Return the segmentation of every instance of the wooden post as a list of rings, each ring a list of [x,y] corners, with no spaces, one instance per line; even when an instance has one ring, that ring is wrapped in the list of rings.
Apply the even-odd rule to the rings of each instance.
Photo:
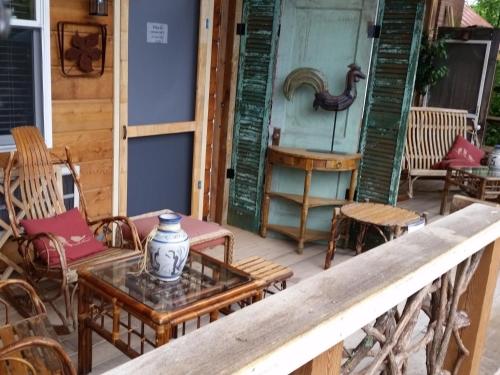
[[[343,349],[343,342],[340,342],[335,346],[320,355],[312,360],[293,372],[292,375],[333,375],[340,374]]]
[[[479,368],[485,342],[488,323],[489,321],[493,298],[497,280],[500,263],[500,238],[486,247],[478,268],[473,277],[466,292],[462,296],[457,309],[467,311],[470,321],[470,326],[462,330],[461,335],[465,347],[470,351],[470,355],[465,358],[460,368],[459,375],[474,375],[479,373]],[[458,352],[456,343],[453,339],[449,346],[444,368],[448,370],[452,369],[457,357]]]

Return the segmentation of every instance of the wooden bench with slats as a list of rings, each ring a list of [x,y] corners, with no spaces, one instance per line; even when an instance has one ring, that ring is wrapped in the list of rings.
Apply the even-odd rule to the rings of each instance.
[[[409,116],[405,150],[405,163],[404,168],[408,170],[409,196],[413,197],[413,184],[419,177],[437,177],[444,178],[446,175],[446,170],[441,170],[431,169],[432,165],[441,161],[452,146],[457,135],[462,135],[465,139],[467,135],[467,111],[443,108],[425,107],[412,107]]]
[[[258,256],[254,256],[235,263],[233,266],[249,274],[256,279],[260,279],[265,281],[265,290],[268,294],[273,292],[269,288],[274,287],[278,290],[286,289],[287,280],[293,276],[293,271],[289,268],[272,262]]]

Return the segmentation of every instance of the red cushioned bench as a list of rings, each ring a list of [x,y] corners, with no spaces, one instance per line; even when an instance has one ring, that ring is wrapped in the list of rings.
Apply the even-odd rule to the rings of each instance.
[[[233,233],[216,223],[207,222],[187,216],[182,215],[181,226],[189,236],[191,248],[198,251],[202,251],[220,245],[224,245],[224,262],[230,264],[233,262],[233,254],[234,238]],[[143,243],[148,235],[159,222],[158,216],[162,214],[172,212],[171,210],[166,209],[148,213],[130,218],[137,228],[140,239]],[[128,236],[125,232],[123,236]]]

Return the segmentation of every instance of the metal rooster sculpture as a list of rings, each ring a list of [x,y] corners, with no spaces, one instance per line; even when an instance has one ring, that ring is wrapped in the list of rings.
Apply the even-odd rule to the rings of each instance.
[[[362,79],[366,79],[366,75],[361,72],[361,68],[355,64],[350,64],[346,79],[346,88],[342,94],[336,96],[329,93],[326,80],[320,71],[312,68],[298,68],[291,72],[286,78],[283,89],[285,97],[289,100],[291,100],[296,89],[303,85],[311,86],[315,91],[315,98],[313,104],[315,111],[320,107],[325,110],[335,112],[333,129],[332,134],[331,148],[330,152],[334,152],[333,151],[337,120],[337,112],[345,110],[351,106],[357,97],[356,83]]]
[[[346,87],[342,94],[336,96],[329,93],[326,80],[320,71],[312,68],[299,68],[291,72],[286,78],[283,89],[285,97],[289,100],[291,100],[296,89],[302,85],[310,85],[315,91],[315,99],[312,105],[316,111],[320,106],[323,110],[339,112],[349,108],[355,100],[357,95],[356,85],[361,79],[365,79],[366,75],[361,72],[361,68],[355,64],[350,64],[346,79]]]

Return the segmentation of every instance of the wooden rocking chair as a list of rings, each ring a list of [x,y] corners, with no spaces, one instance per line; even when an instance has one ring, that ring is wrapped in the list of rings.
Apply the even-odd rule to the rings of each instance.
[[[0,282],[0,292],[11,300],[14,293],[16,297],[16,303],[27,302],[33,314],[27,318],[13,322],[9,313],[9,305],[0,297],[0,305],[5,308],[0,310],[4,321],[0,325],[0,374],[13,375],[55,374],[66,375],[77,375],[70,359],[60,344],[54,331],[47,317],[45,307],[34,290],[26,281],[11,279]]]
[[[143,250],[135,227],[126,217],[114,217],[93,221],[88,218],[85,200],[78,175],[71,159],[69,148],[66,147],[66,159],[60,160],[50,154],[39,131],[34,127],[19,127],[11,130],[18,152],[11,152],[5,172],[5,199],[13,234],[19,245],[19,251],[22,257],[27,279],[38,292],[42,299],[54,309],[61,320],[63,329],[59,326],[55,328],[61,333],[76,328],[74,299],[77,288],[77,269],[100,262],[122,259],[137,255]],[[20,224],[20,218],[35,219],[49,218],[66,211],[62,194],[59,187],[54,167],[55,164],[65,164],[70,171],[79,194],[79,209],[89,227],[93,228],[94,237],[104,243],[106,249],[90,256],[73,261],[67,259],[65,248],[60,239],[51,233],[40,233],[33,235],[24,234]],[[43,239],[51,240],[59,260],[56,265],[40,258],[35,250],[35,241]],[[61,312],[54,303],[62,294],[65,305],[65,313]],[[127,242],[121,234],[122,225],[128,226],[132,234]],[[13,187],[11,179],[17,167],[18,181]],[[20,194],[15,194],[19,185]]]

